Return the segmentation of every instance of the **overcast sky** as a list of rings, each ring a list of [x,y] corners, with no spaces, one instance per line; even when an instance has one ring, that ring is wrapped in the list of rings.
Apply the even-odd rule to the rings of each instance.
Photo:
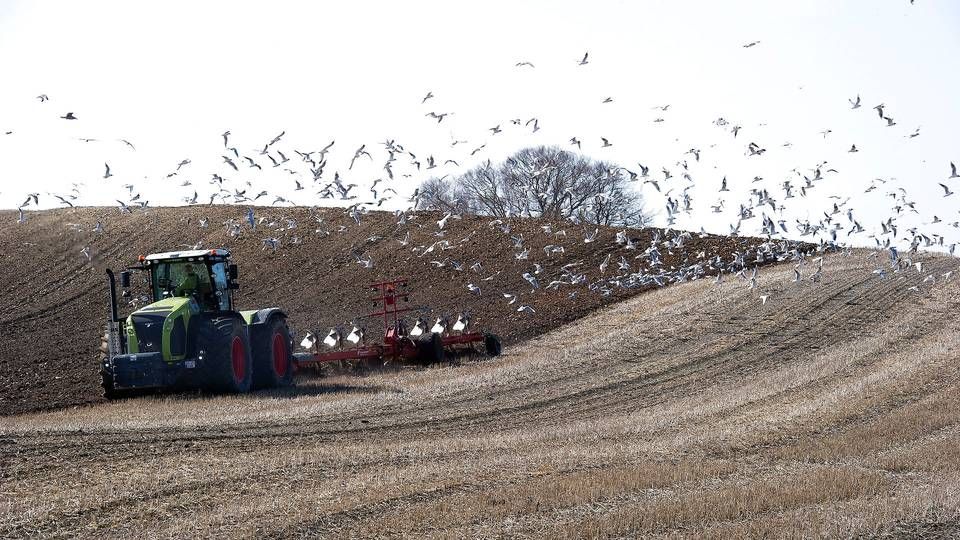
[[[921,214],[900,219],[956,241],[959,195],[944,198],[941,182],[960,192],[960,179],[948,180],[950,161],[960,162],[960,146],[955,133],[960,121],[960,2],[945,0],[881,0],[585,2],[134,2],[2,1],[0,9],[0,207],[16,208],[31,191],[41,193],[41,208],[60,205],[46,192],[64,195],[78,182],[79,204],[109,204],[127,197],[126,183],[153,205],[181,204],[196,191],[203,202],[217,189],[207,182],[215,172],[225,177],[233,190],[250,182],[250,194],[265,190],[304,205],[321,204],[305,167],[298,177],[275,167],[257,150],[283,130],[287,133],[273,148],[295,159],[294,150],[318,150],[336,139],[325,177],[338,170],[345,181],[365,186],[384,175],[382,140],[394,139],[416,155],[459,162],[420,172],[401,157],[392,186],[404,196],[431,174],[458,173],[486,159],[498,160],[524,146],[582,140],[582,153],[636,170],[640,161],[659,179],[665,166],[679,178],[681,159],[689,163],[695,211],[676,225],[725,232],[750,188],[764,186],[782,200],[781,184],[825,160],[836,170],[805,198],[790,199],[781,219],[818,219],[838,195],[871,232],[892,212],[891,189],[903,186]],[[263,165],[264,172],[242,166],[238,174],[222,163],[224,130],[231,130],[231,144]],[[662,223],[663,197],[648,183],[639,187]],[[354,151],[364,143],[374,156],[346,171]],[[882,102],[896,125],[889,128],[872,107]],[[713,122],[721,117],[742,128],[738,136]],[[509,123],[537,117],[540,131]],[[674,179],[660,186],[678,193],[688,182]],[[889,182],[867,195],[862,192],[878,176]],[[746,156],[749,141],[768,150],[761,156]],[[440,124],[424,115],[431,111],[451,113]],[[852,111],[848,100],[860,94],[864,106]],[[710,213],[723,194],[725,213]],[[743,232],[757,232],[760,220],[752,220]],[[717,193],[724,175],[732,192]],[[167,179],[183,158],[192,162]],[[114,176],[104,180],[104,162],[109,162]],[[700,149],[700,162],[684,151]],[[488,129],[498,124],[504,132],[493,136]],[[308,189],[293,191],[297,177]],[[927,226],[936,214],[945,222]],[[589,64],[577,64],[589,50]],[[428,90],[436,97],[420,104]],[[72,111],[78,120],[58,118]],[[603,149],[600,136],[614,145]]]

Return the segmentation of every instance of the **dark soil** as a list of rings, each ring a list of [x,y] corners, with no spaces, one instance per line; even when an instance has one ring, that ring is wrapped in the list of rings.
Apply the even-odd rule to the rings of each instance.
[[[75,208],[29,213],[26,223],[17,223],[16,212],[0,211],[0,383],[0,415],[101,402],[97,361],[100,338],[110,311],[105,268],[117,270],[135,264],[140,254],[189,248],[202,241],[202,248],[226,247],[240,268],[239,307],[243,309],[278,306],[288,313],[297,343],[309,329],[324,334],[333,325],[346,324],[373,310],[368,283],[401,277],[409,279],[413,311],[409,322],[418,314],[428,317],[468,310],[475,328],[499,334],[507,346],[579,318],[601,306],[638,293],[639,289],[616,289],[608,297],[582,286],[536,291],[520,276],[539,263],[544,268],[537,277],[542,287],[561,276],[560,266],[581,261],[578,271],[586,273],[592,283],[601,278],[599,263],[613,252],[606,276],[615,276],[620,255],[625,255],[635,271],[640,261],[632,259],[649,245],[656,229],[630,232],[640,249],[630,252],[614,242],[617,229],[602,229],[594,242],[584,243],[583,228],[569,223],[552,223],[553,233],[540,228],[549,222],[530,219],[512,219],[509,235],[483,217],[449,218],[440,238],[436,213],[423,212],[412,215],[407,224],[399,227],[395,214],[380,212],[365,215],[358,224],[341,209],[255,208],[257,218],[267,218],[252,231],[244,222],[241,235],[233,238],[226,222],[242,223],[246,208],[226,206],[151,209],[122,215],[114,208]],[[759,243],[758,239],[693,235],[684,248],[673,252],[660,248],[667,269],[720,253],[729,262],[731,253]],[[377,319],[358,319],[366,326],[368,338],[376,340],[382,330]],[[512,236],[522,236],[524,246],[530,248],[528,260],[518,260]],[[450,248],[421,255],[423,249],[444,239]],[[371,257],[375,265],[370,270],[358,265],[354,254]],[[566,252],[547,256],[542,248],[548,244],[562,245]],[[280,249],[263,248],[263,238],[280,238]],[[519,294],[518,302],[510,306],[501,293]],[[519,305],[531,305],[537,313],[518,313]],[[479,296],[466,290],[469,282],[482,288]],[[480,273],[469,270],[476,261],[483,265]],[[286,230],[288,218],[296,220],[296,228]],[[80,252],[89,245],[92,261]],[[409,230],[408,246],[399,244]],[[98,220],[104,232],[92,232]],[[453,269],[452,260],[462,265],[462,270]],[[201,228],[200,219],[206,219],[209,227]],[[447,260],[442,268],[431,262]],[[565,229],[566,237],[554,234]],[[122,314],[133,308],[122,306]]]

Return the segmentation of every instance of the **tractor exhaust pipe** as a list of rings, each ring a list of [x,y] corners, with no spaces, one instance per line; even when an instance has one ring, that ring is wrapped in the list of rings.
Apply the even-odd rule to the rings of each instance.
[[[105,270],[109,280],[110,292],[111,321],[114,323],[120,322],[118,312],[116,292],[116,282],[114,274],[110,268]]]

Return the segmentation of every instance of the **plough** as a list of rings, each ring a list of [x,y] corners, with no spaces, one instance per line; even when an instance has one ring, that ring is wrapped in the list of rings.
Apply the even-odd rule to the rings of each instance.
[[[484,352],[490,356],[498,356],[502,349],[500,339],[494,334],[473,330],[467,315],[460,315],[452,326],[441,316],[429,330],[421,317],[411,329],[400,315],[412,311],[416,308],[401,307],[400,302],[409,303],[408,283],[406,279],[396,279],[391,281],[373,283],[369,286],[377,295],[369,298],[379,310],[363,317],[383,317],[383,342],[368,344],[364,330],[355,324],[345,339],[339,329],[333,328],[322,341],[313,332],[308,332],[300,345],[309,352],[294,353],[293,358],[295,365],[302,367],[340,361],[367,361],[377,363],[435,363],[443,360],[447,352],[472,348],[477,344],[483,344]]]

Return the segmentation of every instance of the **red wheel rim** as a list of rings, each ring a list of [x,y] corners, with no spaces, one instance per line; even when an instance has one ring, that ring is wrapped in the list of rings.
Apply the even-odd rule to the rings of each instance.
[[[245,379],[246,363],[245,353],[242,340],[239,336],[233,338],[232,347],[232,364],[234,376],[237,382],[241,382]]]
[[[288,357],[283,337],[281,333],[275,333],[273,339],[273,360],[275,372],[278,376],[282,377],[286,375],[288,368]]]

